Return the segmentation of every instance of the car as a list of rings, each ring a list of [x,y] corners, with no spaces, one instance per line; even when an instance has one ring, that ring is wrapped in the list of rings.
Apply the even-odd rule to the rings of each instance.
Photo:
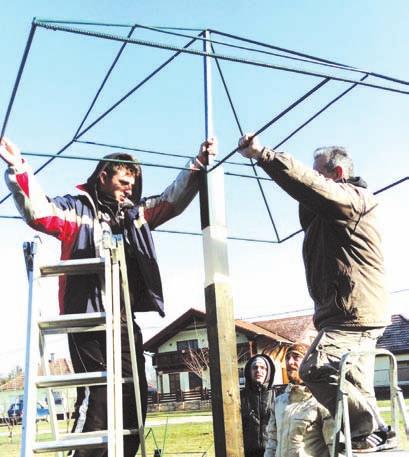
[[[8,417],[17,421],[19,421],[22,419],[24,412],[23,403],[21,399],[11,404],[7,411]],[[49,409],[43,405],[39,402],[37,402],[36,409],[36,421],[43,420],[48,420],[49,414]]]

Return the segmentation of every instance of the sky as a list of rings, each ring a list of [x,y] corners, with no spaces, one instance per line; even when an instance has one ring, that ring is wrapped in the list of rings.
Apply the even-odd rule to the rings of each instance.
[[[218,30],[402,79],[408,79],[409,5],[405,0],[291,1],[156,1],[7,1],[1,0],[2,38],[0,42],[0,123],[4,118],[33,17],[98,22],[110,24],[133,24]],[[27,152],[54,154],[72,139],[120,46],[118,42],[42,29],[37,29],[5,134]],[[376,190],[408,175],[409,96],[358,86],[281,147],[306,164],[310,164],[313,150],[324,145],[343,145],[352,153],[357,173],[366,179],[371,189]],[[194,156],[204,136],[203,58],[182,54],[101,121],[82,135],[81,140]],[[312,308],[306,287],[301,254],[302,237],[298,235],[282,244],[228,241],[229,265],[236,318],[261,319]],[[322,78],[223,61],[220,64],[243,130],[255,131],[316,85]],[[0,219],[0,284],[2,309],[0,323],[0,373],[6,373],[16,365],[24,365],[27,298],[27,282],[21,244],[36,234],[19,219]],[[146,340],[191,307],[204,309],[204,281],[202,237],[156,233],[155,238],[164,286],[166,313],[164,320],[154,313],[137,314]],[[379,196],[388,288],[392,313],[406,313],[409,285],[407,270],[408,185],[408,181]],[[229,236],[267,240],[275,240],[274,232],[255,180],[225,175],[226,222]],[[89,118],[88,125],[170,56],[172,51],[128,44]],[[350,85],[333,80],[260,135],[263,144],[273,146]],[[56,159],[37,176],[47,194],[52,196],[75,192],[75,185],[86,179],[96,165],[93,161]],[[221,157],[234,149],[240,136],[216,68],[213,62],[213,120]],[[262,182],[281,239],[298,229],[297,205],[271,182]],[[214,44],[217,53],[358,79],[359,75]],[[176,176],[177,170],[145,166],[143,195],[159,194]],[[183,214],[162,227],[168,230],[201,231],[198,198]],[[134,38],[180,47],[189,39],[137,29]],[[99,157],[116,149],[75,143],[65,153],[81,157]],[[187,160],[137,153],[142,162],[183,167]],[[57,313],[56,289],[54,284],[45,288],[44,301],[45,314]],[[44,255],[51,261],[59,257],[58,242],[42,235]],[[125,36],[130,28],[79,26],[84,28]],[[0,205],[0,215],[18,215],[10,198]],[[64,338],[58,337],[51,345],[57,356],[66,352]],[[251,174],[251,170],[241,166],[227,165],[223,168],[230,173]],[[44,162],[45,158],[27,157],[35,169]],[[367,82],[390,86],[394,83],[370,77]],[[0,181],[0,201],[7,193],[7,187]],[[243,159],[234,154],[232,160],[243,163]],[[234,42],[218,35],[220,41]],[[201,43],[192,48],[201,50]]]

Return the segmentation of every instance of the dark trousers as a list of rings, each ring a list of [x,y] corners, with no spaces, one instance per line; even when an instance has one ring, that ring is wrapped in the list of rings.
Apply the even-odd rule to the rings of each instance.
[[[77,387],[77,398],[75,406],[75,420],[72,432],[86,432],[107,429],[107,390],[105,385],[101,386]],[[69,334],[69,347],[74,370],[77,373],[106,370],[106,349],[105,332],[89,332],[77,334]],[[145,362],[143,354],[143,346],[142,335],[139,327],[134,325],[135,344],[137,356],[143,420],[145,422],[147,406],[147,384],[145,372]],[[123,384],[123,419],[124,429],[137,428],[136,406],[133,383]],[[121,323],[122,377],[132,377],[132,369],[129,342],[126,323]],[[139,435],[124,436],[124,457],[134,457],[139,447]],[[98,449],[84,449],[75,451],[74,457],[107,457],[108,453],[106,448]]]

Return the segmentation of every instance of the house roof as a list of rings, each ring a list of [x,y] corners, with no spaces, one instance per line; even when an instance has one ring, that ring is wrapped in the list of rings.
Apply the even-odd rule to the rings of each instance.
[[[392,316],[391,321],[393,322],[388,326],[386,328],[382,337],[378,340],[377,347],[386,349],[390,351],[395,354],[398,353],[409,353],[409,320],[400,314],[397,314]]]
[[[274,332],[255,324],[256,323],[251,323],[244,321],[235,319],[236,330],[240,331],[248,336],[253,337],[264,336],[277,341],[291,343],[292,341]]]
[[[193,308],[192,307],[178,318],[147,341],[144,345],[144,350],[151,352],[157,352],[158,347],[164,343],[177,333],[185,329],[189,324],[198,323],[204,327],[206,314],[202,311]],[[240,332],[251,338],[256,338],[259,336],[263,336],[277,341],[286,342],[292,342],[266,328],[262,328],[252,323],[247,322],[240,320],[235,320],[235,325],[236,331]]]
[[[24,375],[22,372],[16,375],[16,376],[0,386],[0,391],[17,390],[23,390],[24,388]]]
[[[257,326],[261,327],[269,331],[277,334],[293,342],[300,341],[310,343],[317,333],[313,324],[312,316],[310,313],[309,315],[295,316],[285,318],[253,322]]]
[[[251,339],[262,336],[275,341],[285,342],[289,343],[297,341],[301,341],[310,344],[317,333],[314,327],[311,314],[307,315],[295,316],[285,318],[262,321],[257,321],[252,323],[240,320],[235,320],[236,331],[243,333]],[[205,313],[192,307],[178,318],[147,341],[144,346],[145,350],[152,352],[157,352],[158,347],[180,331],[185,330],[188,325],[193,324],[205,327]],[[377,346],[389,350],[393,353],[398,353],[409,352],[409,320],[399,314],[392,316],[392,324],[387,327]]]
[[[73,372],[73,369],[71,361],[64,358],[49,361],[50,373],[54,375],[61,374],[68,374]],[[19,374],[5,383],[0,386],[0,391],[7,391],[24,390],[24,373],[20,372]],[[38,366],[38,375],[44,375],[43,370]]]

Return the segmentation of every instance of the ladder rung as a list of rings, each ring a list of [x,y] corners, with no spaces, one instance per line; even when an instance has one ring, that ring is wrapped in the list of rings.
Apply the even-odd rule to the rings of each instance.
[[[68,433],[60,434],[60,439],[62,440],[71,439],[75,439],[85,437],[91,438],[92,437],[103,437],[108,435],[108,431],[106,430],[99,430],[95,431],[75,433]],[[124,436],[129,435],[134,435],[138,433],[138,429],[123,429],[123,434]]]
[[[85,386],[107,384],[107,374],[105,370],[101,372],[75,373],[72,374],[58,375],[38,376],[36,382],[37,387],[40,388],[66,387],[69,386]],[[132,383],[134,378],[130,377],[126,377],[121,379],[121,383]]]
[[[102,258],[89,258],[85,259],[81,259],[69,260],[60,261],[54,264],[42,265],[40,268],[41,275],[44,277],[48,276],[69,275],[80,275],[92,273],[98,273],[103,271],[105,264],[105,260]]]
[[[106,446],[108,441],[108,434],[107,430],[100,430],[98,431],[67,434],[61,435],[59,440],[51,441],[37,442],[33,447],[33,453],[41,453],[57,451],[64,451],[73,449],[94,448]],[[139,431],[136,429],[123,429],[123,435],[136,435]]]
[[[38,388],[50,388],[54,387],[77,386],[86,386],[93,385],[106,384],[107,380],[107,374],[105,370],[100,372],[96,372],[80,373],[60,375],[39,376],[36,380],[36,384]]]
[[[38,323],[40,329],[46,334],[54,333],[73,332],[73,331],[77,332],[93,330],[103,330],[105,327],[105,320],[106,316],[104,312],[96,312],[94,313],[68,314],[59,316],[52,319],[44,320],[40,320]]]
[[[73,449],[97,448],[106,446],[108,439],[106,435],[104,436],[84,438],[64,439],[60,440],[44,442],[38,442],[34,444],[33,449],[33,453],[40,453],[62,451],[67,451]]]

